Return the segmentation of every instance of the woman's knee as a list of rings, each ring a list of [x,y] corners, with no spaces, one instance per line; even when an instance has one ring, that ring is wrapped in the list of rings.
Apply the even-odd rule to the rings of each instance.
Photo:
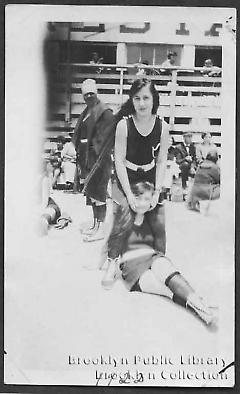
[[[164,256],[159,256],[161,257],[156,258],[153,263],[151,269],[153,272],[158,278],[162,283],[166,283],[165,282],[169,276],[173,274],[175,272],[177,272],[176,268],[169,258],[168,258]]]
[[[148,270],[144,272],[139,279],[139,284],[141,291],[146,292],[148,292],[151,287],[155,284],[155,280],[156,280],[154,276],[154,272],[152,270]]]
[[[158,277],[154,274],[154,273],[152,269],[144,272],[141,276],[139,280],[139,286],[142,292],[148,293],[155,294],[167,297],[172,298],[173,293],[171,291],[165,284],[165,283],[160,281]]]

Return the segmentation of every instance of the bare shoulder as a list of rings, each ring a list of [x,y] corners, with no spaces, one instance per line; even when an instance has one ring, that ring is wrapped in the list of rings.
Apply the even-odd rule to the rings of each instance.
[[[161,131],[161,140],[163,141],[167,140],[168,142],[169,138],[169,125],[164,119],[160,118],[161,124],[162,124]]]
[[[126,118],[124,118],[120,120],[117,125],[116,132],[116,136],[126,137],[127,135],[127,122]]]
[[[163,131],[168,132],[169,132],[170,125],[169,127],[169,125],[164,119],[160,118],[160,119],[162,123],[162,127]]]
[[[123,118],[118,122],[117,127],[126,127],[127,123],[127,118]]]

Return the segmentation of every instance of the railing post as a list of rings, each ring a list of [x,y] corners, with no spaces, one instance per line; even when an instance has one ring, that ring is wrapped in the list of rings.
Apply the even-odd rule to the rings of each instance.
[[[176,99],[177,81],[177,70],[172,70],[172,79],[171,84],[170,103],[170,116],[169,121],[170,127],[170,131],[174,131],[174,125],[175,111]]]
[[[124,77],[124,72],[128,69],[120,67],[115,70],[120,71],[120,81],[119,86],[120,84],[119,90],[120,100],[120,104],[124,103],[123,102],[123,93]]]
[[[67,47],[67,57],[66,84],[66,107],[65,118],[65,122],[68,123],[71,121],[71,74],[70,55],[71,35],[71,22],[69,22],[68,25]]]

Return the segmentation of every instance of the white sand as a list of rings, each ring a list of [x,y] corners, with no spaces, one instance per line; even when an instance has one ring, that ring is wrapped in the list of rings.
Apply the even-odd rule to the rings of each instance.
[[[136,293],[128,293],[123,284],[119,281],[112,290],[106,291],[101,286],[102,271],[98,271],[97,266],[102,242],[84,243],[79,230],[80,223],[91,219],[91,209],[85,206],[83,196],[58,192],[53,195],[61,205],[72,217],[73,223],[63,230],[51,229],[45,238],[34,240],[27,251],[22,251],[22,257],[9,257],[5,263],[5,337],[6,361],[5,382],[10,383],[55,384],[96,384],[95,374],[96,366],[68,365],[68,355],[91,358],[102,356],[128,357],[131,361],[135,355],[149,356],[154,355],[165,355],[174,359],[177,369],[180,355],[187,355],[223,357],[228,364],[233,360],[233,270],[233,248],[232,229],[228,221],[222,220],[223,216],[217,203],[212,206],[208,217],[187,210],[183,203],[166,202],[167,246],[167,253],[188,280],[211,304],[220,306],[219,331],[212,332],[192,314],[168,300],[158,296]],[[180,380],[168,380],[167,385],[203,385],[202,381]],[[229,381],[206,381],[205,385],[231,385],[233,371],[229,371]],[[165,379],[141,383],[143,384],[166,385]],[[112,371],[116,370],[112,365],[108,368],[100,365],[99,370]],[[107,385],[107,381],[101,381],[100,385]],[[136,366],[129,365],[130,369],[136,370]],[[219,371],[222,366],[216,366],[215,370]]]

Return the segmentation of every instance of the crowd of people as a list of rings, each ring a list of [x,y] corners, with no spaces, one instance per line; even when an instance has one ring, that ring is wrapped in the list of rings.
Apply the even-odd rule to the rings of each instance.
[[[48,141],[44,147],[45,159],[48,163],[50,170],[50,174],[52,178],[52,188],[56,189],[61,187],[62,189],[71,190],[74,184],[75,171],[76,167],[76,153],[75,148],[71,141],[71,134],[67,139],[63,136],[57,136],[57,142],[50,143]],[[65,179],[63,183],[61,178]]]
[[[149,65],[149,60],[145,59],[134,64],[135,68],[135,76],[139,77],[164,74],[171,74],[171,69],[176,67],[178,64],[177,60],[178,56],[177,52],[170,50],[167,53],[167,57],[161,64],[161,68],[156,68]],[[206,58],[203,63],[201,73],[203,76],[216,77],[221,75],[221,68],[214,65],[212,58]],[[98,52],[92,52],[91,57],[89,61],[89,64],[93,65],[95,69],[96,74],[106,73],[111,71],[111,67],[104,68],[102,65],[104,64],[104,58],[100,56]]]
[[[95,80],[87,79],[82,84],[82,94],[86,105],[77,122],[71,140],[64,145],[59,143],[56,151],[51,154],[45,167],[43,179],[50,179],[45,194],[41,220],[46,229],[52,223],[62,228],[72,221],[67,214],[62,214],[61,210],[50,196],[50,189],[56,187],[56,180],[60,173],[64,171],[66,187],[74,192],[83,192],[86,198],[86,204],[92,207],[93,220],[90,226],[81,228],[83,240],[89,242],[104,240],[102,258],[108,265],[102,280],[102,286],[109,290],[120,276],[130,291],[138,291],[163,295],[192,310],[207,324],[215,324],[216,317],[211,309],[204,302],[166,255],[165,207],[164,200],[172,198],[172,186],[176,180],[180,181],[187,208],[199,213],[199,201],[203,199],[212,200],[220,197],[220,171],[217,163],[218,157],[217,148],[211,141],[210,132],[202,132],[202,143],[196,146],[192,141],[192,131],[183,132],[183,142],[177,144],[169,135],[169,125],[158,116],[159,94],[152,79],[141,74],[132,84],[128,99],[115,115],[99,98]],[[107,232],[104,228],[108,198],[111,198],[112,214]],[[189,179],[192,179],[193,187],[188,190]],[[111,192],[109,195],[109,184],[111,184]]]

